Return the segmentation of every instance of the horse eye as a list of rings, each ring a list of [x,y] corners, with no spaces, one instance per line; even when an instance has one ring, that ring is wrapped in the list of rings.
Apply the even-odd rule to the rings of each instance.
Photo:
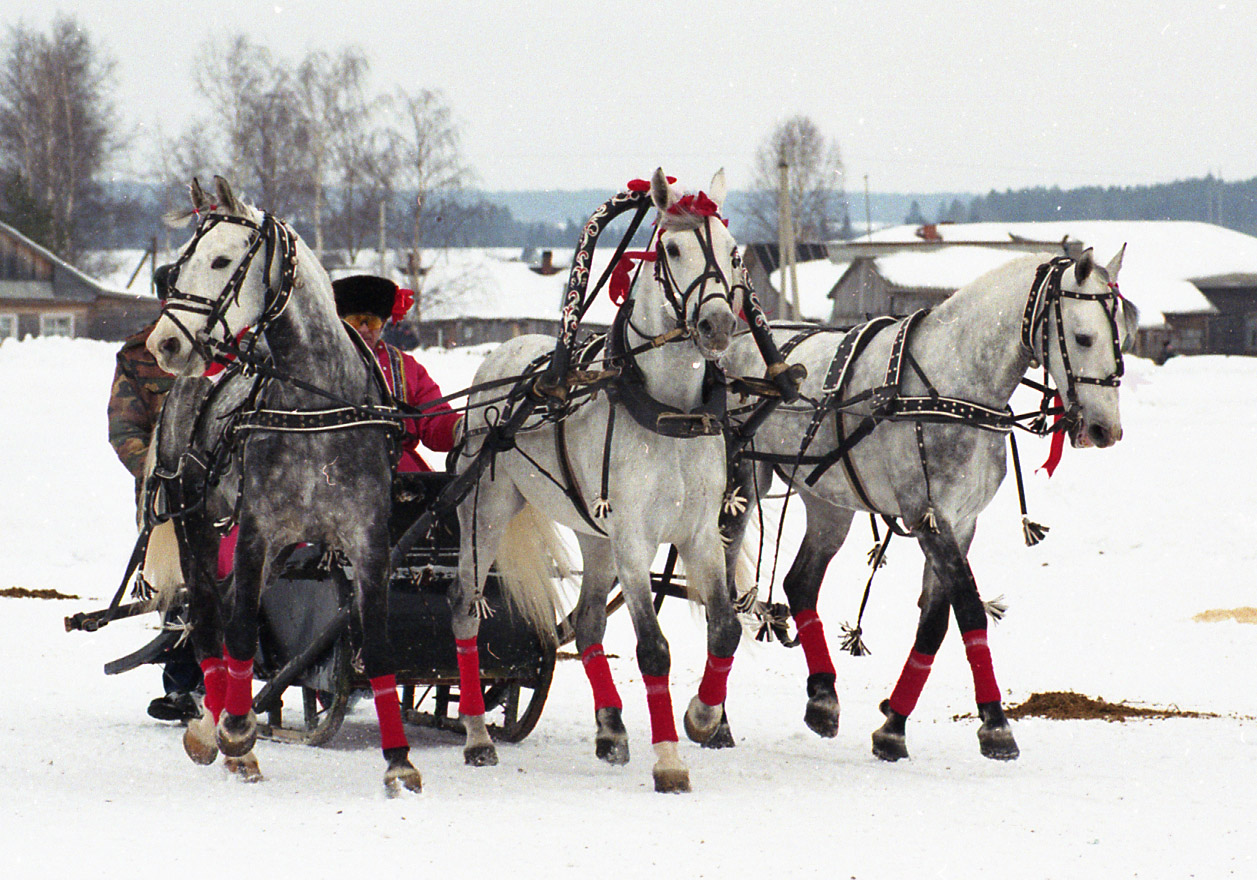
[[[231,260],[225,256],[219,256],[214,259],[211,264],[211,268],[216,270],[224,268],[231,264]]]
[[[1089,348],[1093,344],[1094,338],[1091,334],[1075,334],[1074,338],[1078,346],[1082,348]]]
[[[668,255],[673,258],[680,258],[680,247],[674,242],[669,242],[665,249]]]

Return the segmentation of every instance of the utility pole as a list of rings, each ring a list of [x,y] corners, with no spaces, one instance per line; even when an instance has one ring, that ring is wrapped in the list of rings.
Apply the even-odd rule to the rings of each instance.
[[[864,174],[864,188],[866,212],[866,236],[871,242],[871,211],[869,189],[869,179],[868,174]]]
[[[784,157],[779,163],[779,196],[778,200],[779,218],[779,236],[780,266],[782,281],[782,299],[790,304],[792,319],[797,321],[802,319],[797,277],[797,267],[796,250],[789,193],[789,166]],[[787,298],[787,287],[791,295]]]
[[[379,219],[378,224],[379,242],[378,246],[379,258],[379,275],[383,277],[387,275],[386,267],[387,255],[387,199],[382,199],[379,206]]]

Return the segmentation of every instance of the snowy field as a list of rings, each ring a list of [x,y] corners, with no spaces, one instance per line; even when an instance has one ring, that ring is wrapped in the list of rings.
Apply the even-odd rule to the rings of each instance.
[[[627,767],[609,767],[593,757],[592,701],[579,663],[561,661],[541,724],[523,744],[499,744],[499,767],[465,768],[458,737],[411,729],[412,757],[425,776],[422,795],[386,799],[372,711],[360,707],[329,746],[319,749],[262,742],[257,750],[267,781],[253,787],[186,760],[178,726],[150,720],[144,707],[161,690],[155,666],[108,678],[101,666],[151,638],[150,620],[123,620],[96,634],[64,633],[63,616],[108,602],[133,542],[132,483],[107,445],[105,413],[115,345],[44,338],[0,347],[0,587],[52,588],[81,597],[77,602],[0,598],[0,663],[6,671],[0,720],[0,849],[6,877],[173,877],[239,871],[262,877],[432,876],[433,868],[461,877],[747,877],[906,878],[1255,877],[1257,840],[1257,625],[1195,622],[1199,612],[1256,605],[1257,359],[1180,357],[1160,368],[1132,358],[1122,390],[1125,439],[1112,450],[1068,450],[1054,478],[1029,473],[1046,456],[1047,442],[1022,440],[1031,516],[1053,530],[1035,549],[1023,546],[1011,478],[983,518],[970,559],[985,597],[1005,596],[1009,615],[990,635],[997,677],[1010,704],[1042,691],[1069,690],[1104,699],[1217,713],[1217,718],[1114,722],[1028,719],[1013,723],[1023,757],[1005,765],[979,756],[972,710],[972,683],[954,625],[907,730],[912,760],[889,765],[872,758],[869,738],[913,639],[922,554],[906,540],[893,543],[863,621],[871,657],[835,656],[844,711],[837,739],[821,740],[802,725],[805,673],[802,652],[744,639],[731,678],[727,704],[739,747],[717,753],[682,743],[695,790],[690,796],[660,796],[651,789],[649,727],[627,614],[613,615],[606,643],[625,704],[634,758]],[[859,522],[830,572],[820,609],[832,635],[854,618],[866,574],[867,526]],[[670,601],[663,620],[673,648],[673,695],[679,713],[696,687],[704,660],[702,623],[690,609]],[[447,392],[468,384],[478,358],[474,352],[418,353]],[[789,522],[781,567],[788,565],[799,529]]]

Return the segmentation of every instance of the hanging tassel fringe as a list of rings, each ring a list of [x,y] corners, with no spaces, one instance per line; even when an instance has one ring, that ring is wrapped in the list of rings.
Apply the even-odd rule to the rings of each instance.
[[[920,521],[914,529],[914,531],[919,531],[923,530],[932,533],[938,533],[937,517],[934,509],[931,505],[926,510]]]
[[[1008,604],[1004,601],[1005,597],[1002,594],[993,599],[984,601],[983,603],[985,611],[988,616],[993,622],[998,623],[1003,619],[1008,609]]]
[[[789,635],[789,626],[790,614],[788,606],[783,603],[765,603],[756,601],[750,612],[750,616],[761,621],[755,637],[756,641],[765,642],[775,638],[786,647],[793,647],[799,643],[797,638],[791,639]]]
[[[493,616],[493,610],[485,597],[482,595],[473,600],[470,611],[472,617],[481,620],[486,620]]]
[[[593,517],[599,519],[603,519],[609,516],[612,510],[609,500],[605,497],[601,497],[593,503],[592,513]]]
[[[1043,540],[1048,532],[1050,531],[1050,527],[1031,521],[1027,516],[1023,516],[1022,521],[1023,533],[1026,545],[1027,547],[1034,546]]]
[[[742,496],[738,487],[734,486],[725,497],[722,506],[723,513],[730,516],[739,516],[747,509],[748,503],[745,497]]]
[[[886,565],[886,559],[883,546],[880,542],[875,544],[869,550],[867,554],[867,564],[872,567],[880,568]]]
[[[862,629],[859,625],[852,627],[846,623],[842,623],[841,628],[843,635],[839,648],[855,657],[865,656],[871,653],[862,639]]]

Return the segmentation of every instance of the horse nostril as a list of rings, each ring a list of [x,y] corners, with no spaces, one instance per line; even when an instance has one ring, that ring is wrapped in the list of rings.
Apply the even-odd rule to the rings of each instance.
[[[700,320],[697,326],[700,333],[705,337],[707,337],[711,335],[713,331],[713,326],[710,319],[705,318]]]
[[[1104,426],[1093,424],[1089,427],[1088,432],[1093,443],[1096,447],[1103,448],[1111,444],[1109,432]]]
[[[162,341],[158,347],[162,353],[169,357],[173,357],[179,353],[181,346],[180,340],[176,337],[171,336]]]

